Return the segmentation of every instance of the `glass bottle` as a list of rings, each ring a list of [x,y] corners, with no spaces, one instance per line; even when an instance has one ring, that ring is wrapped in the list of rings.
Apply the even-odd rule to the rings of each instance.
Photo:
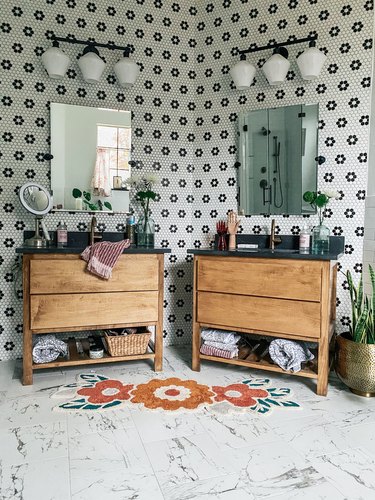
[[[320,225],[314,227],[312,231],[312,247],[311,251],[313,255],[327,254],[329,253],[330,233],[330,229],[321,223]]]
[[[310,237],[311,235],[307,225],[304,225],[301,232],[300,231],[299,242],[299,253],[302,254],[308,254],[310,251]]]
[[[155,239],[155,223],[153,219],[149,216],[142,216],[139,220],[137,226],[137,246],[142,247],[153,248]]]
[[[131,215],[127,218],[126,225],[126,233],[127,237],[129,240],[131,245],[135,245],[136,241],[135,235],[136,229],[135,215]]]
[[[68,237],[67,227],[65,223],[60,221],[59,225],[57,227],[57,247],[61,248],[66,247],[67,247]]]

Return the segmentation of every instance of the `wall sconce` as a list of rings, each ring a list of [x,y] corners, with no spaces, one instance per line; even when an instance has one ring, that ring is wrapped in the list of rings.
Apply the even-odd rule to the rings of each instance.
[[[60,79],[64,77],[68,68],[70,63],[70,58],[59,49],[59,42],[85,45],[82,56],[78,59],[78,65],[84,79],[87,83],[95,83],[99,82],[105,68],[105,62],[100,56],[97,47],[100,47],[112,50],[122,50],[124,53],[124,57],[114,65],[114,70],[121,86],[129,88],[134,84],[139,74],[140,69],[138,65],[129,58],[130,48],[110,44],[106,44],[89,41],[85,41],[68,38],[56,37],[56,35],[53,39],[52,47],[46,50],[42,56],[42,62],[50,78],[56,79]]]
[[[262,68],[263,71],[270,85],[277,85],[283,83],[290,67],[290,63],[287,58],[288,58],[288,51],[283,47],[276,47],[273,52],[273,54],[265,63]]]
[[[84,79],[87,83],[95,83],[99,82],[102,75],[104,71],[106,65],[104,61],[100,58],[98,50],[93,45],[88,45],[84,50],[82,55],[78,61],[78,65],[81,71],[82,75]]]
[[[240,62],[239,62],[234,66],[230,69],[230,74],[235,85],[238,90],[244,90],[250,87],[253,81],[256,72],[256,68],[251,64],[247,62],[245,54],[241,54],[240,58]]]
[[[288,52],[285,46],[309,42],[309,48],[304,51],[297,59],[297,64],[300,70],[302,78],[306,80],[312,80],[318,77],[326,59],[326,57],[316,46],[317,35],[304,38],[288,41],[281,43],[275,43],[260,47],[254,47],[240,51],[240,61],[229,71],[238,90],[243,90],[249,88],[253,80],[255,73],[255,67],[245,62],[245,54],[272,49],[274,49],[273,54],[263,65],[262,69],[270,85],[277,85],[284,81],[290,66],[288,59]],[[249,66],[254,69],[251,78],[249,78],[250,71]]]
[[[313,80],[317,79],[322,69],[324,64],[327,57],[320,50],[316,48],[316,44],[315,40],[309,42],[309,48],[304,51],[296,60],[302,77],[305,80]]]
[[[115,73],[120,85],[125,88],[130,88],[135,82],[138,76],[140,71],[140,67],[133,61],[129,57],[130,53],[130,49],[126,48],[124,52],[124,57],[117,62],[114,67]]]
[[[42,61],[44,66],[47,71],[50,78],[53,79],[62,79],[65,75],[70,63],[70,59],[63,51],[59,49],[59,44],[55,39],[52,46],[43,53],[42,57]]]

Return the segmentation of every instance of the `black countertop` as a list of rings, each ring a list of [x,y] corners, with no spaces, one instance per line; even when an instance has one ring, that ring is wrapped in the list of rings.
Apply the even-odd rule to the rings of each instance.
[[[257,244],[259,249],[237,249],[233,251],[227,251],[217,250],[217,237],[215,240],[215,248],[188,249],[187,252],[196,255],[205,255],[233,257],[243,257],[260,258],[279,259],[308,260],[322,260],[326,261],[337,260],[344,254],[344,237],[330,236],[330,251],[326,254],[299,253],[299,236],[295,235],[280,235],[282,242],[273,251],[268,248],[269,242],[269,235],[249,235],[239,234],[237,237],[237,244],[245,243],[246,244]]]
[[[275,259],[311,260],[323,260],[325,261],[338,260],[344,253],[336,254],[324,254],[314,255],[310,253],[306,254],[287,252],[286,253],[277,251],[277,250],[273,252],[267,249],[253,250],[245,250],[223,251],[215,250],[207,248],[203,248],[199,249],[188,249],[187,252],[196,255],[235,257],[243,257]]]
[[[64,254],[77,254],[82,253],[85,248],[89,245],[89,240],[90,234],[87,232],[70,231],[68,234],[68,243],[67,247],[59,248],[56,245],[56,236],[54,232],[53,238],[49,246],[41,248],[23,246],[16,248],[16,253],[25,254],[49,254],[53,253]],[[141,253],[146,254],[156,254],[170,253],[172,249],[159,247],[153,248],[132,246],[126,249],[125,249],[123,253],[139,254]],[[124,239],[124,233],[120,232],[103,232],[103,241],[117,242]],[[34,232],[30,231],[24,231],[24,241],[34,235]]]
[[[55,246],[40,248],[22,246],[16,248],[16,253],[25,254],[53,254],[51,253],[60,254],[78,254],[82,253],[85,247],[67,247],[59,248]],[[157,247],[153,248],[139,247],[133,246],[124,250],[123,253],[134,254],[157,254],[170,253],[172,249]]]

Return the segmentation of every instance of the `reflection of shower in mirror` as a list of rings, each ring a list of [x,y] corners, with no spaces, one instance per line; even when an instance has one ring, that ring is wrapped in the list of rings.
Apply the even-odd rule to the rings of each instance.
[[[281,208],[284,202],[283,191],[281,178],[280,155],[281,143],[278,139],[278,135],[273,137],[274,145],[274,151],[273,155],[275,159],[274,168],[273,172],[277,176],[273,177],[274,193],[274,206],[277,208]]]
[[[283,107],[245,111],[240,113],[238,121],[239,141],[238,148],[239,153],[238,164],[238,188],[239,210],[244,211],[246,215],[259,214],[273,215],[292,214],[309,214],[314,213],[311,207],[303,201],[303,194],[306,190],[317,191],[317,166],[316,162],[318,139],[318,104],[304,104]]]

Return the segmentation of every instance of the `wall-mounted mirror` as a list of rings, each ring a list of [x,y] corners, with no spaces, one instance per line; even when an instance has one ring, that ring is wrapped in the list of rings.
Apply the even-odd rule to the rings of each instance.
[[[131,128],[131,112],[99,108],[51,103],[51,152],[53,156],[51,163],[51,188],[53,195],[53,205],[64,210],[89,210],[84,197],[78,198],[73,197],[73,189],[77,188],[82,192],[91,192],[91,205],[96,205],[99,199],[102,203],[109,202],[113,212],[129,212],[129,193],[124,187],[125,180],[130,176]]]
[[[303,201],[302,195],[306,191],[317,191],[317,185],[318,127],[318,104],[305,104],[276,108],[264,109],[244,112],[239,115],[239,210],[247,215],[256,214],[309,214],[314,213],[312,207]]]

